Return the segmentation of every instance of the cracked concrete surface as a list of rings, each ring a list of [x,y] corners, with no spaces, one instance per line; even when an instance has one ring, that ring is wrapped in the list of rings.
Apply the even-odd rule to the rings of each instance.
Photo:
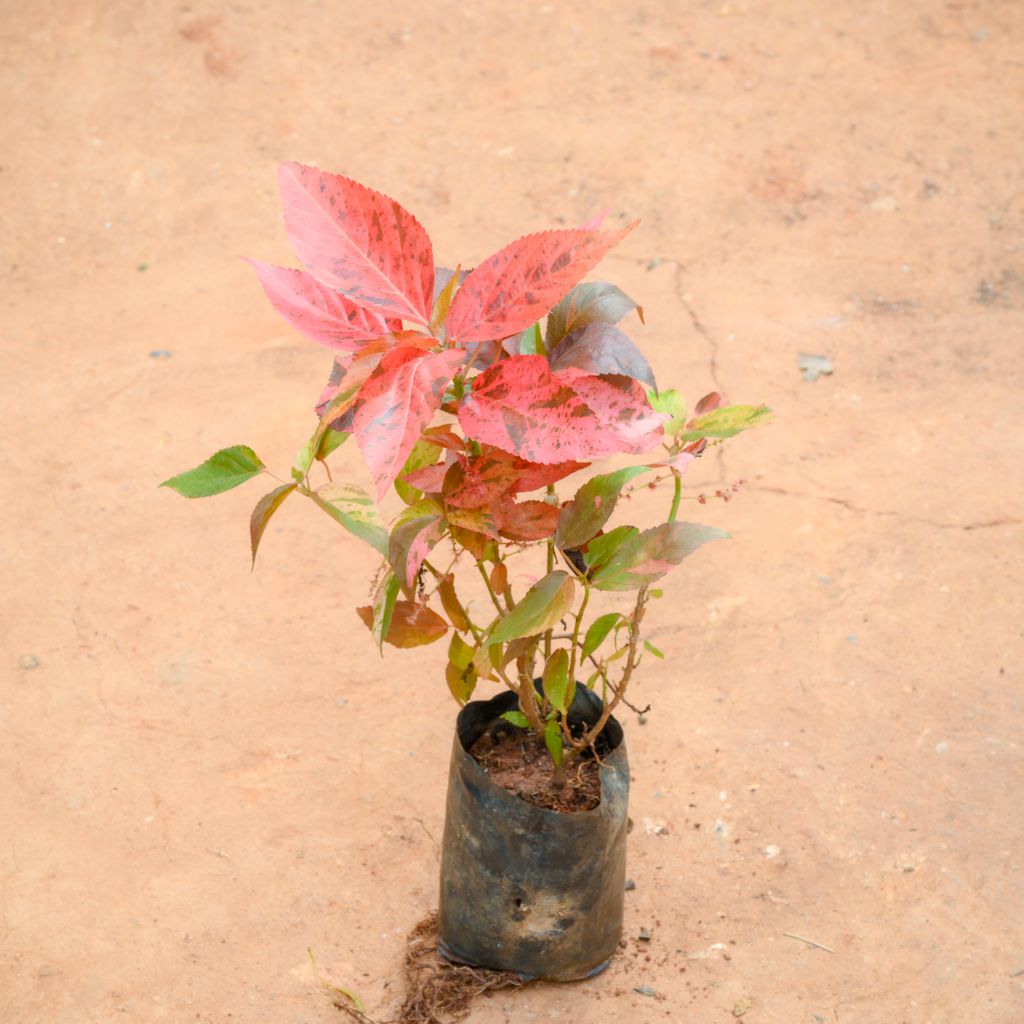
[[[627,722],[634,820],[661,823],[630,835],[626,947],[610,971],[584,986],[541,986],[480,1002],[473,1022],[749,1021],[755,1024],[1015,1024],[1024,1018],[1021,539],[1024,202],[1021,191],[1024,17],[1013,2],[673,3],[284,4],[40,3],[3,11],[5,309],[0,384],[4,410],[0,694],[0,1010],[2,1024],[329,1022],[340,1018],[313,983],[307,947],[324,975],[388,1016],[404,935],[434,903],[451,717],[439,648],[377,658],[349,604],[365,597],[375,560],[312,508],[286,507],[273,522],[251,575],[246,524],[256,486],[192,504],[155,485],[224,445],[245,441],[285,473],[307,432],[331,356],[290,332],[267,305],[240,254],[289,263],[274,192],[274,163],[295,158],[347,173],[403,200],[428,226],[440,262],[470,265],[520,233],[581,221],[607,207],[611,225],[643,220],[602,270],[644,306],[647,323],[628,322],[664,385],[773,405],[777,421],[690,468],[685,515],[731,531],[669,580],[647,618],[666,661],[646,660],[634,699],[653,710]],[[827,354],[836,372],[809,384],[797,369],[799,352]],[[668,497],[639,492],[626,507],[640,521],[664,513]],[[740,479],[748,482],[730,503],[694,499]],[[353,450],[341,450],[341,473],[364,480]]]

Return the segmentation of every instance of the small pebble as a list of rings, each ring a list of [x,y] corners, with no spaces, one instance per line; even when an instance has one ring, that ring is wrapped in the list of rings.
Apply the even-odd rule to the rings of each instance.
[[[41,663],[39,658],[33,654],[22,654],[19,658],[18,662],[19,668],[26,670],[30,670],[38,667]]]
[[[626,891],[634,891],[636,888],[636,882],[632,879],[627,879],[624,887]]]
[[[644,942],[650,942],[652,938],[651,932],[646,928],[641,928],[638,937],[639,941]]]
[[[349,699],[342,697],[340,697],[335,699],[335,705],[338,707],[343,707],[347,705]]]
[[[156,349],[150,351],[149,354],[150,358],[162,360],[171,358],[172,352],[166,349]]]
[[[642,985],[640,986],[635,986],[633,990],[639,994],[650,997],[657,997],[657,992],[653,987],[646,985]]]
[[[777,845],[772,844],[767,846],[763,849],[763,853],[766,858],[771,859],[777,857],[781,851]]]

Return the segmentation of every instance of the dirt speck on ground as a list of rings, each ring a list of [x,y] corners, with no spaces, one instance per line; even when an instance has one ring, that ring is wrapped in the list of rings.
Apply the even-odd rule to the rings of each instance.
[[[324,977],[359,994],[371,1010],[394,1004],[406,933],[434,906],[454,705],[444,683],[444,645],[379,657],[352,608],[367,601],[376,559],[318,511],[298,503],[275,516],[251,574],[247,518],[262,492],[254,485],[191,503],[156,485],[228,444],[248,443],[283,476],[308,435],[332,354],[296,336],[268,305],[242,255],[291,266],[275,193],[275,164],[291,158],[348,174],[400,199],[429,229],[439,264],[470,266],[519,235],[609,212],[608,226],[642,222],[593,276],[613,280],[644,306],[646,324],[627,322],[664,386],[772,405],[777,420],[690,467],[686,498],[748,482],[730,503],[684,501],[684,516],[731,532],[675,573],[646,617],[665,660],[645,659],[630,691],[650,714],[624,720],[633,778],[630,834],[626,948],[605,975],[579,986],[538,985],[479,1001],[472,1021],[733,1021],[767,1024],[1014,1024],[1024,1014],[1024,789],[1020,491],[1024,292],[1024,11],[1001,0],[812,2],[334,3],[38,0],[0,13],[3,259],[0,765],[0,1018],[13,1024],[178,1021],[326,1024],[339,1018],[310,975],[310,948]],[[340,450],[338,476],[364,482],[355,445]],[[639,519],[665,514],[658,495],[639,494],[628,508]],[[827,358],[832,374],[803,379],[800,352]]]

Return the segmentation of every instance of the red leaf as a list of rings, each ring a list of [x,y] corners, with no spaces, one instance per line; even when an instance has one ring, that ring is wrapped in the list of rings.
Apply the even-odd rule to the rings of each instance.
[[[465,356],[465,351],[454,349],[434,353],[403,346],[386,353],[377,368],[360,390],[353,427],[365,460],[377,484],[378,498],[382,498],[403,466],[414,445],[440,405],[447,387]]]
[[[586,463],[568,462],[551,465],[543,465],[530,462],[497,448],[485,446],[480,455],[474,458],[461,457],[446,479],[447,487],[445,500],[449,505],[466,508],[479,508],[499,501],[502,496],[528,492],[555,482],[585,467]]]
[[[494,509],[494,518],[502,536],[512,540],[523,541],[531,541],[545,539],[554,535],[559,520],[560,508],[545,501],[533,500],[518,502],[507,500]]]
[[[523,493],[535,490],[557,482],[586,467],[589,463],[571,461],[546,465],[532,463],[522,459],[516,459],[515,464],[517,468],[518,475],[514,493]]]
[[[472,459],[460,456],[458,462],[449,469],[445,482],[445,500],[448,505],[459,508],[474,509],[489,505],[514,488],[517,476],[514,462],[503,453],[492,449]]]
[[[296,329],[314,341],[332,348],[354,351],[363,343],[386,334],[392,329],[385,317],[378,312],[360,307],[336,291],[325,286],[304,271],[279,267],[249,258],[248,263],[255,269],[264,291],[272,306]]]
[[[384,641],[401,649],[429,644],[441,638],[447,632],[448,626],[444,619],[429,607],[411,601],[397,600],[395,604],[390,624]],[[361,620],[371,629],[373,624],[373,607],[366,606],[355,609]]]
[[[447,321],[447,337],[465,345],[509,336],[523,330],[540,319],[634,227],[636,223],[616,232],[601,232],[583,228],[548,231],[521,238],[490,257],[467,276],[452,302]]]
[[[431,243],[423,227],[409,212],[392,199],[344,177],[292,162],[281,164],[278,174],[286,231],[295,253],[319,282],[342,293],[358,305],[380,313],[424,324],[428,323],[433,292],[433,259]]]
[[[697,403],[694,410],[695,415],[698,416],[722,407],[728,404],[723,395],[718,392],[712,392],[703,396]]]
[[[619,452],[639,453],[652,447],[661,438],[664,415],[652,411],[642,387],[631,378],[620,376],[594,376],[572,367],[552,374],[545,356],[512,356],[479,375],[459,408],[459,420],[467,437],[502,448],[530,461],[547,464],[563,463],[572,460],[591,460]]]

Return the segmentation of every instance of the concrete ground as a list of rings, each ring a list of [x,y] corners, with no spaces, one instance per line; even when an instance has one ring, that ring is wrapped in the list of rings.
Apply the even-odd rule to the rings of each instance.
[[[0,1018],[5,1024],[318,1023],[341,1019],[313,982],[307,947],[327,979],[355,990],[384,1018],[393,1003],[404,935],[434,904],[453,706],[441,677],[443,645],[379,659],[350,605],[367,591],[374,560],[311,506],[281,511],[250,576],[246,522],[254,489],[191,505],[156,484],[227,444],[246,442],[284,471],[305,436],[331,356],[291,331],[266,304],[241,254],[289,262],[273,184],[275,163],[293,158],[345,173],[396,196],[428,225],[440,261],[469,265],[524,232],[581,221],[603,207],[643,222],[601,269],[644,305],[648,326],[632,325],[664,384],[773,405],[778,418],[689,475],[690,492],[745,478],[737,500],[686,510],[735,534],[687,563],[649,614],[665,662],[647,661],[637,690],[654,706],[646,725],[626,721],[634,781],[626,951],[604,977],[576,986],[545,985],[479,1002],[472,1022],[843,1024],[1012,1024],[1024,1020],[1021,525],[1024,286],[1024,11],[1012,0],[503,3],[43,0],[0,10],[3,267],[0,590]],[[828,356],[834,374],[803,380],[799,353]]]

